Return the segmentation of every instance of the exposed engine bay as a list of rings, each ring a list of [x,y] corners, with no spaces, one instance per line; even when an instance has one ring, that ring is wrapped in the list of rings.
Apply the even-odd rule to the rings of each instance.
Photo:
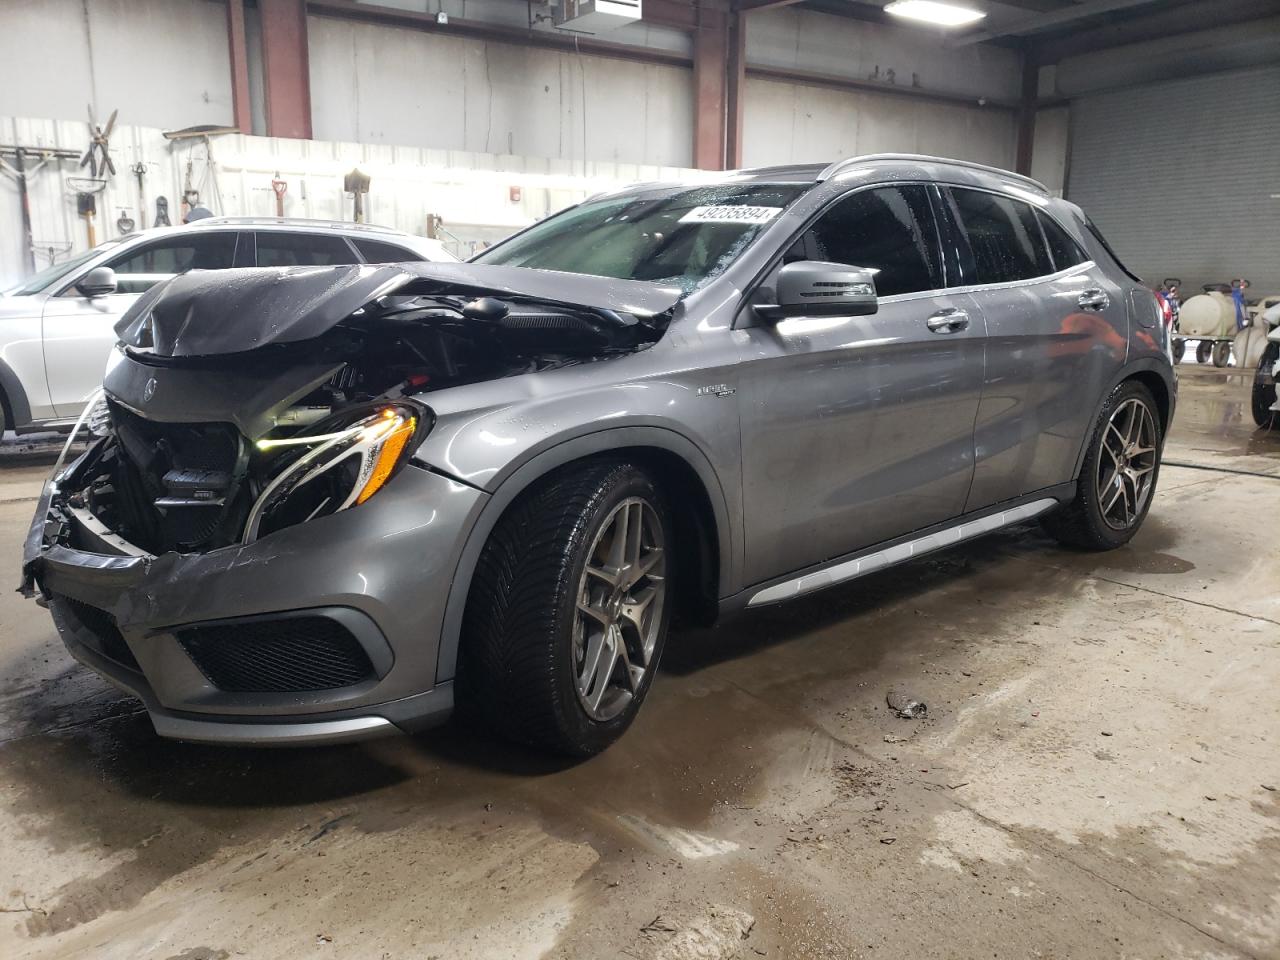
[[[253,540],[279,529],[356,506],[372,496],[405,464],[434,424],[428,396],[440,389],[608,359],[648,347],[662,335],[667,317],[640,308],[630,312],[515,292],[501,283],[492,293],[468,275],[462,283],[421,273],[483,270],[467,265],[423,264],[418,270],[403,266],[224,271],[180,276],[146,293],[117,326],[124,357],[107,377],[104,396],[87,413],[84,424],[98,438],[84,455],[59,475],[50,513],[67,521],[49,524],[45,538],[94,553],[113,544],[155,554],[201,552]],[[610,285],[634,296],[627,282],[590,278],[590,286]],[[669,291],[656,300],[650,284],[636,302],[667,303]]]

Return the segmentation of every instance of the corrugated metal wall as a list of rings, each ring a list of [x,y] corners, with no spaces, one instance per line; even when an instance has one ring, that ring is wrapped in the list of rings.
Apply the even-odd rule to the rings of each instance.
[[[1153,284],[1168,276],[1179,276],[1189,292],[1205,282],[1226,282],[1239,275],[1251,279],[1254,295],[1280,291],[1280,127],[1275,118],[1280,97],[1280,67],[1203,76],[1084,97],[1072,102],[1071,148],[1067,197],[1088,211],[1127,266]]]

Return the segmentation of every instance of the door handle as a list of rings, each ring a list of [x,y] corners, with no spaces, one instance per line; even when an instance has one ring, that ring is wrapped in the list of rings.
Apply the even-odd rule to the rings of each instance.
[[[1110,298],[1103,290],[1096,288],[1091,288],[1082,292],[1077,301],[1078,305],[1083,309],[1097,311],[1105,310],[1110,305]]]
[[[945,308],[926,319],[926,326],[931,332],[943,334],[953,333],[966,329],[969,325],[969,316],[965,311],[955,308]]]

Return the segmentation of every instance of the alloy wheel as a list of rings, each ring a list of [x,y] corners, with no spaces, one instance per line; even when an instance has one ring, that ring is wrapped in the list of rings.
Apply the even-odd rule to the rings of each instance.
[[[666,588],[665,544],[662,524],[654,508],[646,500],[633,496],[622,501],[611,512],[595,535],[578,588],[573,634],[573,663],[575,687],[582,706],[591,719],[603,722],[618,716],[639,691],[653,663],[655,649],[662,627]]]
[[[1114,530],[1126,530],[1140,519],[1150,497],[1157,459],[1155,420],[1150,409],[1140,398],[1130,398],[1117,406],[1109,418],[1100,442],[1096,482],[1097,501],[1104,521]]]

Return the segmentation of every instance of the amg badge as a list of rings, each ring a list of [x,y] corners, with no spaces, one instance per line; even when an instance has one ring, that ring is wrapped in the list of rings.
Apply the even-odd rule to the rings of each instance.
[[[700,397],[713,395],[722,397],[731,395],[735,393],[736,389],[726,384],[716,384],[714,385],[708,385],[697,388],[696,395]]]

